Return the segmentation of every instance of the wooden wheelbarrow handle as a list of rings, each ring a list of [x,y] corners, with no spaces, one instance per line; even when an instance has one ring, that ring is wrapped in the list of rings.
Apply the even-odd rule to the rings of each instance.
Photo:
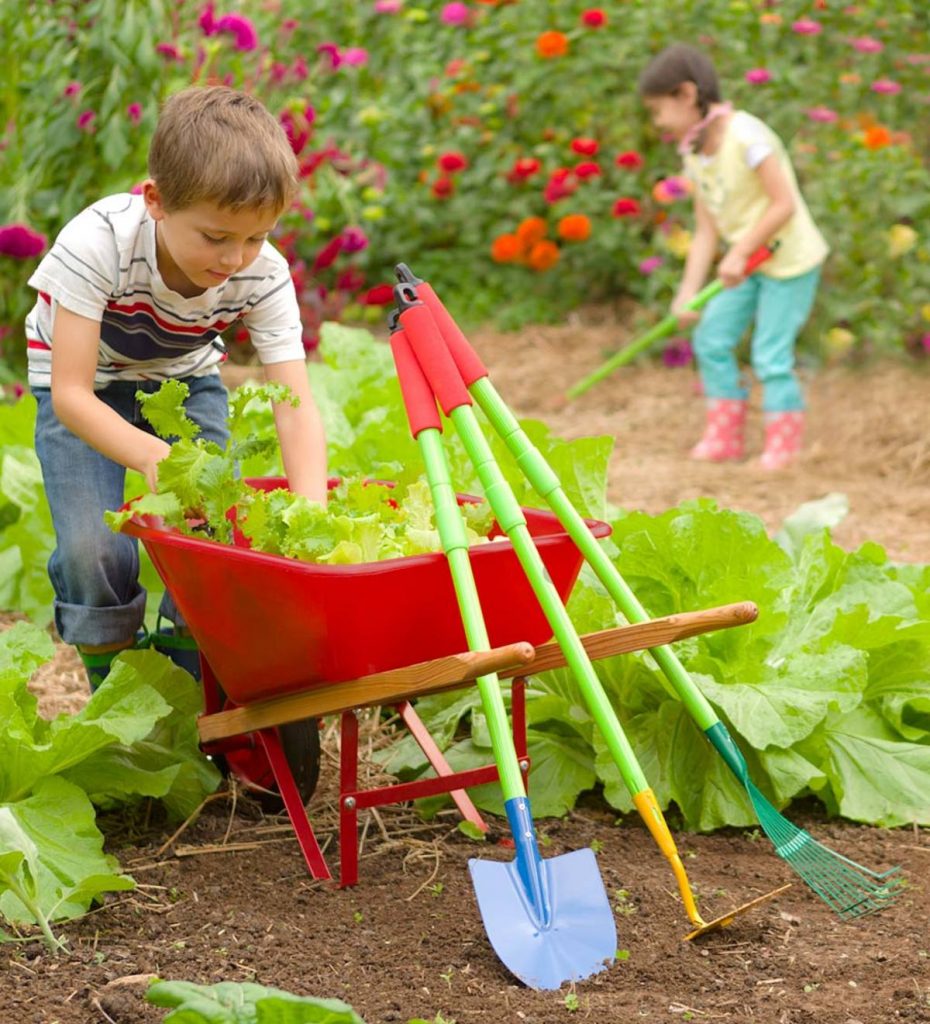
[[[566,661],[557,643],[551,642],[534,649],[529,643],[519,642],[480,652],[465,652],[340,683],[322,683],[309,690],[283,695],[263,701],[200,717],[198,726],[201,742],[209,742],[303,719],[323,716],[354,708],[393,703],[466,685],[480,675],[495,671],[505,679],[565,666]],[[702,633],[752,622],[757,618],[758,608],[750,601],[691,612],[684,612],[637,624],[622,626],[581,636],[581,640],[593,660],[656,647]]]

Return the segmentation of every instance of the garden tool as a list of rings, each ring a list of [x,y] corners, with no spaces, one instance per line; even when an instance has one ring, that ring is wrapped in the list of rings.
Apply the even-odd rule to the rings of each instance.
[[[401,326],[439,404],[453,423],[474,466],[499,526],[507,535],[563,653],[641,817],[673,870],[688,916],[698,933],[710,927],[700,916],[684,866],[658,804],[567,611],[546,570],[528,530],[525,517],[499,467],[477,421],[463,378],[428,308],[417,298],[414,286],[404,283],[395,288]]]
[[[594,852],[588,848],[543,860],[540,855],[531,812],[496,672],[476,679],[489,729],[515,850],[515,861],[505,863],[474,859],[469,864],[479,908],[491,945],[506,967],[530,988],[557,989],[566,981],[581,980],[605,968],[616,956],[616,927]],[[449,566],[470,650],[488,650],[490,645],[468,553],[468,542],[450,477],[435,400],[402,330],[394,326],[391,344],[411,431],[419,443],[433,499],[438,530]]]
[[[679,328],[677,313],[670,313],[642,335],[617,352],[591,373],[568,389],[565,396],[570,400],[574,400],[594,385],[608,376],[617,369],[627,364],[658,341],[670,336]],[[713,298],[723,290],[723,282],[718,278],[706,286],[684,305],[684,310],[693,311],[700,310]],[[745,265],[744,274],[748,276],[773,255],[777,242],[770,247],[763,246],[750,256]]]
[[[885,908],[899,895],[904,885],[897,867],[879,874],[833,851],[781,815],[751,779],[745,758],[732,736],[671,648],[663,645],[650,651],[688,712],[745,789],[760,824],[775,848],[775,852],[843,919],[859,917]],[[398,278],[415,286],[418,295],[431,311],[469,391],[517,461],[532,486],[549,505],[585,557],[626,619],[632,623],[647,621],[647,613],[564,493],[557,475],[532,443],[490,381],[487,369],[430,286],[414,277],[403,263],[397,267]]]

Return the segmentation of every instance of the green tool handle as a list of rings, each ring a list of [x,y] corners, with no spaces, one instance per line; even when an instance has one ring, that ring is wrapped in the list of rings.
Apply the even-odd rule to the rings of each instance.
[[[529,532],[524,515],[498,465],[470,406],[461,405],[451,411],[451,419],[476,470],[489,503],[501,528],[507,535],[573,673],[588,707],[601,732],[629,792],[635,796],[648,789],[648,783],[557,590],[548,573]]]
[[[474,383],[470,389],[472,395],[517,461],[521,469],[535,490],[549,505],[628,621],[635,623],[647,621],[649,616],[565,494],[558,477],[523,430],[488,378],[484,377]],[[705,730],[719,723],[719,718],[670,647],[662,646],[650,650],[661,669],[698,725]]]
[[[677,313],[670,313],[641,336],[623,348],[590,374],[572,386],[566,393],[569,399],[576,398],[617,369],[627,364],[658,341],[673,334],[679,326]],[[723,290],[723,282],[718,278],[706,286],[684,305],[683,310],[694,311],[702,309],[708,302]],[[773,249],[763,246],[748,259],[744,271],[747,276],[753,272],[772,255]]]

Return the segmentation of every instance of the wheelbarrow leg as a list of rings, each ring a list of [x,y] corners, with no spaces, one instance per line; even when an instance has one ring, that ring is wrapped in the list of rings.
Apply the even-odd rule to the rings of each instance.
[[[409,701],[404,701],[396,705],[397,710],[408,729],[422,750],[430,764],[439,776],[445,777],[455,774],[436,743]],[[472,823],[483,832],[488,832],[488,826],[463,788],[449,793],[464,819]]]
[[[283,801],[303,855],[313,879],[328,880],[332,878],[306,813],[305,808],[282,748],[276,728],[266,728],[258,731],[257,735],[272,769],[279,792]]]
[[[357,758],[358,750],[358,722],[355,710],[346,710],[341,714],[340,731],[340,778],[339,811],[340,887],[354,886],[358,879],[358,843],[357,822],[358,814],[355,794],[358,788]]]

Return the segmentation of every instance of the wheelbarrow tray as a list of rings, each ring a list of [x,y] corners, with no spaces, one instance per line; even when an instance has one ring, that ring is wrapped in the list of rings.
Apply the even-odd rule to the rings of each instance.
[[[140,539],[226,695],[240,705],[455,654],[468,648],[446,559],[438,552],[354,565],[322,565],[250,550],[246,540],[238,534],[234,546],[187,535],[165,527],[157,516],[139,515],[125,523],[123,531]],[[525,640],[536,647],[553,635],[508,539],[498,539],[468,549],[492,647]],[[524,508],[529,530],[560,596],[566,601],[582,565],[582,554],[551,512]],[[591,519],[587,523],[598,538],[610,534],[609,524]],[[265,489],[284,485],[284,480],[267,478],[248,482]],[[477,500],[471,495],[459,495],[460,503]]]

